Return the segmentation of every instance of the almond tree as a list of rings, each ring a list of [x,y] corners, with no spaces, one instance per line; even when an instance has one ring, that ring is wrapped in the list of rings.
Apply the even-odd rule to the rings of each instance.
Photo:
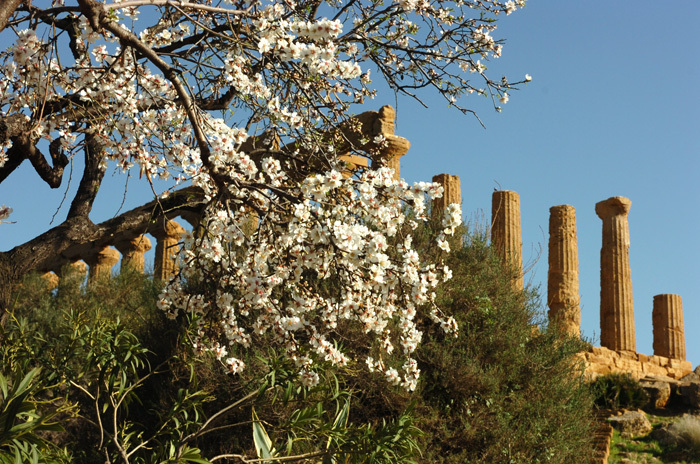
[[[198,228],[183,241],[180,274],[166,285],[159,305],[173,318],[186,312],[198,322],[197,348],[213,352],[234,373],[244,367],[235,353],[264,336],[284,345],[299,367],[301,381],[310,386],[318,380],[312,365],[320,359],[343,365],[353,356],[338,349],[334,336],[339,324],[355,324],[374,340],[362,357],[369,369],[408,389],[413,389],[419,372],[411,354],[422,337],[415,321],[424,315],[454,334],[458,327],[433,304],[434,288],[451,274],[441,262],[426,263],[414,249],[410,230],[426,217],[426,199],[442,194],[439,186],[429,183],[406,184],[385,167],[386,139],[368,137],[360,121],[348,115],[375,96],[371,78],[383,79],[396,92],[419,99],[424,91],[434,91],[463,113],[473,113],[463,102],[470,93],[490,96],[497,110],[517,82],[487,76],[486,62],[501,55],[502,42],[493,38],[498,14],[510,14],[525,1],[469,0],[330,1],[312,0],[228,1],[130,0],[103,3],[95,0],[10,1],[0,7],[0,35],[9,47],[0,54],[0,183],[27,159],[47,185],[57,189],[72,158],[85,158],[81,182],[63,223],[28,242],[0,254],[0,307],[7,310],[12,287],[26,272],[56,269],[91,247],[107,245],[113,236],[146,233],[153,223],[177,215],[197,216]],[[111,165],[123,170],[138,170],[142,180],[170,179],[183,188],[164,191],[157,200],[98,225],[90,221],[90,212],[106,170]],[[462,221],[458,205],[446,208],[435,243],[447,253],[447,238]],[[340,154],[355,153],[372,159],[372,167],[348,177]],[[7,216],[12,199],[1,211]]]

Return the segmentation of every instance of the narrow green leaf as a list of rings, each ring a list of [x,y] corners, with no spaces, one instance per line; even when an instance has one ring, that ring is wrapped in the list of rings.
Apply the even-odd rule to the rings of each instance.
[[[272,443],[268,435],[258,417],[254,409],[252,410],[253,427],[253,437],[257,454],[259,458],[270,459],[273,457],[273,452]]]

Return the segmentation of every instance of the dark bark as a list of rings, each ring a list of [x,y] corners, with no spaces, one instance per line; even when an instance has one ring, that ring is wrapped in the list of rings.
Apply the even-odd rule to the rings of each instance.
[[[76,194],[73,200],[67,216],[70,219],[77,216],[88,217],[102,181],[107,167],[104,163],[104,155],[102,146],[98,143],[93,135],[87,134],[85,138],[84,154],[85,164],[83,175]]]
[[[11,140],[12,145],[7,152],[7,161],[0,169],[0,184],[26,159],[29,159],[39,176],[52,188],[58,188],[61,183],[64,168],[68,163],[68,159],[60,148],[60,140],[54,140],[50,145],[50,153],[53,165],[49,164],[45,156],[36,146],[28,134],[28,122],[23,114],[15,114],[0,120],[0,141]]]
[[[49,165],[45,157],[27,136],[22,136],[14,142],[19,144],[26,152],[28,157],[34,168],[41,178],[52,188],[58,188],[61,184],[64,167],[68,164],[68,158],[60,151],[60,139],[53,141],[59,143],[52,143],[50,147],[50,152],[53,164],[53,166]]]
[[[4,29],[17,8],[19,7],[23,0],[2,0],[0,3],[0,31],[4,30]]]

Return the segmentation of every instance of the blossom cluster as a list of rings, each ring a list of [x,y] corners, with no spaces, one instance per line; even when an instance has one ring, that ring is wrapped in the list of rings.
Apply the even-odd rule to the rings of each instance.
[[[298,186],[305,199],[282,208],[279,202],[269,198],[259,198],[258,209],[265,212],[261,216],[243,208],[234,210],[211,207],[203,220],[206,232],[203,236],[187,236],[180,254],[181,272],[164,290],[159,305],[173,318],[184,311],[196,317],[200,325],[197,342],[201,349],[211,351],[236,373],[245,366],[233,353],[264,336],[271,336],[299,366],[301,379],[310,385],[316,377],[313,364],[322,361],[344,366],[350,359],[331,338],[342,321],[353,323],[376,341],[377,368],[394,375],[391,382],[413,390],[420,372],[411,356],[422,338],[416,316],[422,308],[429,308],[426,313],[448,333],[456,334],[457,328],[453,318],[443,316],[434,303],[436,286],[450,276],[449,267],[422,263],[409,234],[401,239],[399,227],[407,221],[404,205],[409,204],[425,219],[424,197],[431,199],[443,194],[439,184],[421,182],[413,185],[394,179],[392,170],[383,168],[365,172],[358,178],[346,178],[334,170],[308,177]],[[460,205],[452,204],[445,211],[441,236],[454,233],[457,219],[461,224]],[[190,282],[214,281],[216,293],[211,295],[211,285],[206,285],[200,293]],[[389,361],[397,357],[404,359],[400,373]],[[279,175],[279,166],[275,165],[270,175]],[[373,357],[365,360],[375,368]]]
[[[3,204],[3,205],[0,206],[0,223],[1,225],[4,221],[6,219],[9,217],[13,210],[13,209]]]

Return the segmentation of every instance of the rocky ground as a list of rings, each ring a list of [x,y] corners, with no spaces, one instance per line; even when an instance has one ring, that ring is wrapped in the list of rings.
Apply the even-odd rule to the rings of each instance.
[[[700,463],[700,367],[679,381],[658,377],[649,377],[639,381],[649,395],[649,404],[643,410],[629,411],[623,410],[615,413],[607,419],[614,429],[608,463],[613,464],[633,464]]]

